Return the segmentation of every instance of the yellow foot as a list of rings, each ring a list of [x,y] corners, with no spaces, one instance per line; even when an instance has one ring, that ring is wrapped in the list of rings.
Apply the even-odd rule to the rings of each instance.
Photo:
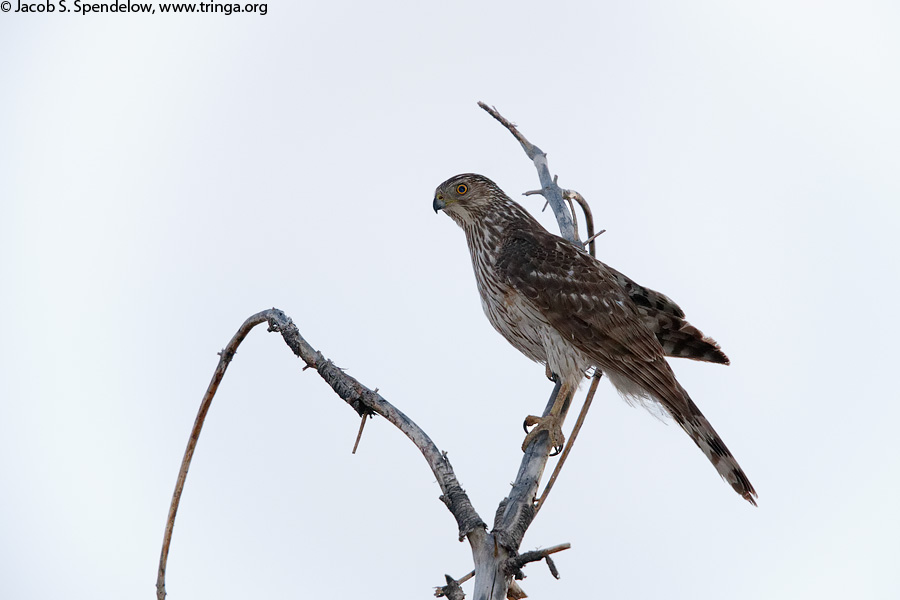
[[[528,426],[537,425],[526,436],[522,446],[523,453],[541,431],[548,431],[550,438],[550,443],[554,450],[551,456],[558,454],[562,451],[563,445],[565,441],[565,437],[562,432],[559,418],[552,414],[545,417],[539,417],[531,415],[525,418],[524,425],[527,431]]]

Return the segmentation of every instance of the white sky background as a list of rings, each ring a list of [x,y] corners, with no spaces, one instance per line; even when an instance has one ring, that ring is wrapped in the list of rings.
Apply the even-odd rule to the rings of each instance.
[[[482,517],[490,522],[521,460],[522,418],[543,408],[552,385],[491,328],[481,312],[462,231],[431,208],[434,186],[459,171],[483,172],[514,197],[539,185],[535,171],[513,138],[474,103],[493,104],[549,155],[551,171],[590,200],[600,228],[598,254],[605,262],[677,300],[693,323],[718,340],[733,361],[730,368],[673,360],[679,379],[723,436],[760,494],[756,510],[732,492],[682,431],[627,406],[605,381],[561,480],[523,542],[525,550],[571,541],[573,548],[555,557],[563,578],[555,582],[542,564],[529,566],[523,586],[532,598],[900,598],[900,455],[896,352],[900,202],[900,12],[892,2],[782,2],[690,2],[445,4],[431,3],[269,3],[268,15],[106,16],[0,14],[0,475],[0,575],[4,598],[152,598],[166,513],[187,436],[220,350],[248,315],[274,305],[286,311],[313,345],[414,418],[447,453]],[[350,454],[358,418],[273,335],[258,327],[242,346],[211,409],[191,470],[175,529],[168,574],[169,599],[294,598],[427,598],[446,573],[461,577],[472,564],[431,473],[413,445],[382,419],[370,422],[357,455]]]

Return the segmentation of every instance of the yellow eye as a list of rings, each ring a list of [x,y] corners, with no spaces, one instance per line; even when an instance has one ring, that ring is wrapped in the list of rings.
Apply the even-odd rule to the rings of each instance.
[[[463,195],[467,193],[468,189],[466,185],[462,184],[461,184],[457,186],[456,190],[459,195]]]

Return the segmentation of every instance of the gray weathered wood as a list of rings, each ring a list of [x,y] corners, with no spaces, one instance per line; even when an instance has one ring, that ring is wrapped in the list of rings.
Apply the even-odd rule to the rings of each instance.
[[[526,154],[533,162],[537,171],[541,185],[540,192],[551,206],[558,224],[562,237],[574,242],[578,243],[578,235],[573,218],[564,200],[565,192],[557,185],[555,178],[551,176],[546,154],[538,147],[525,138],[518,130],[516,126],[505,118],[493,107],[479,101],[478,105],[506,127],[519,142]]]
[[[495,514],[493,526],[490,532],[459,483],[447,457],[418,425],[374,390],[370,389],[332,363],[304,339],[293,322],[283,311],[273,308],[257,313],[247,319],[220,354],[220,360],[201,403],[187,446],[172,498],[160,559],[157,583],[157,600],[164,600],[166,564],[178,507],[192,457],[205,418],[217,389],[239,345],[253,327],[267,321],[269,331],[279,333],[294,354],[303,360],[307,368],[314,369],[346,403],[362,416],[377,414],[401,430],[420,451],[431,469],[441,490],[441,499],[457,522],[459,540],[467,540],[471,547],[474,565],[474,600],[502,600],[526,597],[512,577],[522,578],[521,569],[526,563],[546,559],[554,576],[559,576],[548,554],[569,548],[568,544],[520,554],[519,550],[522,540],[536,513],[536,494],[551,449],[549,435],[545,430],[527,447],[509,495],[502,500]],[[541,192],[553,209],[562,235],[573,242],[578,242],[577,230],[564,198],[572,198],[572,192],[560,189],[550,174],[545,153],[531,143],[508,121],[495,110],[480,102],[480,106],[510,130],[535,164],[542,186]],[[456,600],[465,598],[459,583],[447,575],[447,585],[438,588],[438,594]],[[545,417],[553,404],[560,385],[556,385],[544,412]],[[565,419],[568,405],[561,411],[560,418]],[[593,227],[588,213],[590,236]]]

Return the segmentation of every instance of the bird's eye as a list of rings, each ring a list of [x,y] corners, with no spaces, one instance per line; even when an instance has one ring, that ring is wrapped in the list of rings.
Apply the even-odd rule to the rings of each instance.
[[[457,186],[456,190],[459,195],[463,195],[467,193],[468,189],[466,185],[462,184],[461,184]]]

